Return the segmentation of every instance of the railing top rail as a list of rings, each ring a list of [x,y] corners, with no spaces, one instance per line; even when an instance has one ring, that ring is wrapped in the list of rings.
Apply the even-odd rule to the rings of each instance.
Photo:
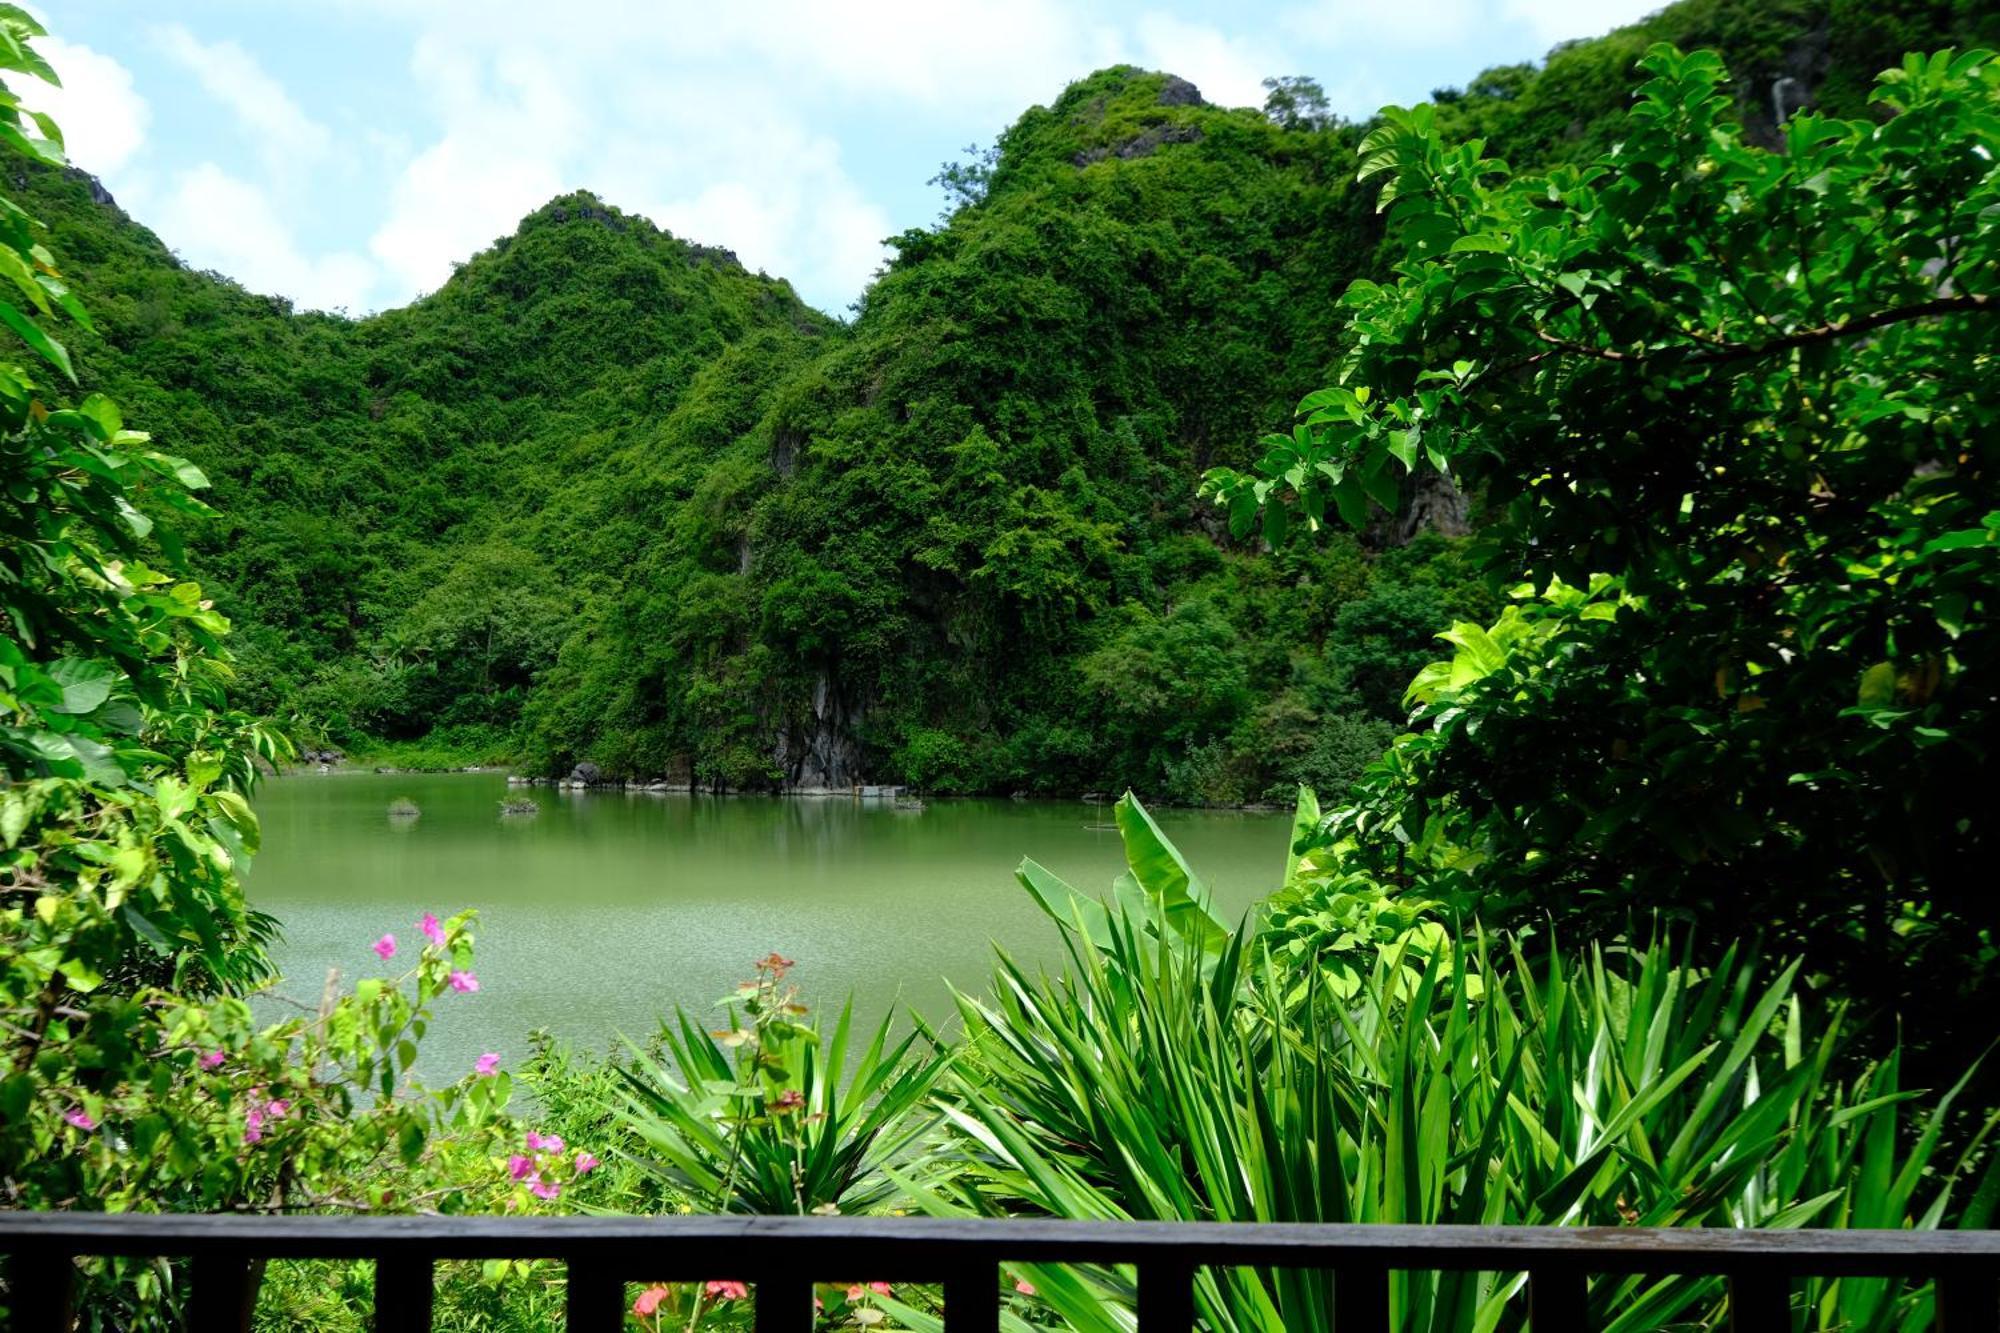
[[[442,1259],[546,1257],[655,1269],[664,1262],[690,1276],[719,1277],[766,1267],[781,1251],[788,1266],[832,1273],[867,1270],[905,1279],[946,1272],[974,1261],[1130,1263],[1168,1257],[1185,1263],[1329,1268],[1357,1265],[1402,1269],[1507,1270],[1558,1268],[1591,1273],[1778,1272],[1793,1275],[1904,1275],[1988,1267],[2000,1262],[2000,1231],[1673,1229],[1364,1224],[1113,1222],[1036,1219],[720,1216],[515,1218],[487,1216],[284,1216],[0,1211],[0,1252],[197,1255],[224,1252],[273,1257],[362,1257],[407,1252]]]

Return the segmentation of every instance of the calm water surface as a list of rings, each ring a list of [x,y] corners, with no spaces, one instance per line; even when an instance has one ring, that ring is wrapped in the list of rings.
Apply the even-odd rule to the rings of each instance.
[[[562,793],[534,788],[540,815],[502,818],[498,802],[509,793],[500,775],[371,775],[294,776],[270,781],[258,793],[265,845],[247,880],[251,901],[284,922],[285,993],[315,999],[330,967],[349,977],[383,970],[368,946],[386,931],[413,950],[419,915],[478,908],[478,994],[442,998],[422,1064],[430,1078],[449,1077],[489,1049],[514,1062],[526,1054],[526,1033],[541,1026],[587,1049],[610,1049],[622,1033],[642,1040],[676,1003],[707,1016],[716,999],[750,974],[749,962],[775,949],[799,962],[795,977],[814,1007],[834,1005],[850,993],[870,1022],[899,999],[940,1020],[948,1016],[947,983],[983,990],[996,942],[1024,961],[1057,961],[1057,934],[1011,875],[1022,856],[1032,856],[1079,888],[1102,893],[1124,864],[1109,809],[1073,803],[935,802],[919,813],[845,800]],[[1168,811],[1157,816],[1232,916],[1272,887],[1281,872],[1287,821],[1270,814]],[[399,796],[417,802],[417,820],[391,820],[386,809]]]

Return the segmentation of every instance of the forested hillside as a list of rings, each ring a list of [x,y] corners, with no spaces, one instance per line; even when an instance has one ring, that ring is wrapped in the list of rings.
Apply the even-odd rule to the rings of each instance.
[[[81,177],[42,172],[22,185],[59,240],[59,263],[93,296],[99,336],[74,340],[84,374],[212,477],[222,518],[191,533],[238,633],[243,702],[342,748],[425,741],[434,756],[513,759],[552,773],[589,759],[608,773],[748,789],[900,780],[947,792],[1135,788],[1186,801],[1251,801],[1303,781],[1336,788],[1379,751],[1402,716],[1400,692],[1444,625],[1495,609],[1453,538],[1480,503],[1434,487],[1418,510],[1447,535],[1388,522],[1305,545],[1230,539],[1194,494],[1205,467],[1246,464],[1300,395],[1323,382],[1341,325],[1332,303],[1351,279],[1377,272],[1375,188],[1353,180],[1360,128],[1328,118],[1308,83],[1287,82],[1265,112],[1216,108],[1170,74],[1104,70],[1022,116],[985,158],[946,173],[957,208],[941,225],[894,237],[895,257],[846,324],[803,307],[788,287],[584,194],[555,199],[413,306],[360,320],[305,313],[184,267]],[[1520,164],[1581,159],[1617,139],[1636,57],[1655,39],[1722,51],[1753,139],[1801,104],[1861,115],[1872,73],[1903,49],[2000,41],[2000,22],[1982,5],[1684,1],[1644,24],[1436,93],[1440,122]]]

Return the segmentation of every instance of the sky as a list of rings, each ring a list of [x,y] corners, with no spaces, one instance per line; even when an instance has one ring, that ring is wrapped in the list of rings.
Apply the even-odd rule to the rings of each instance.
[[[1557,41],[1599,34],[1657,8],[1661,0],[1249,0],[1201,5],[1159,0],[1085,4],[1050,0],[318,0],[43,0],[30,6],[52,34],[38,43],[64,87],[15,89],[63,124],[70,154],[187,262],[305,307],[361,313],[407,304],[554,195],[582,187],[689,240],[732,248],[748,267],[790,279],[807,302],[841,315],[883,260],[883,238],[937,220],[943,195],[927,181],[969,144],[987,144],[1028,106],[1052,101],[1068,82],[1120,61],[1180,74],[1218,105],[1261,105],[1266,75],[1309,75],[1323,83],[1337,113],[1360,119],[1387,103],[1409,103],[1494,65],[1538,58]]]

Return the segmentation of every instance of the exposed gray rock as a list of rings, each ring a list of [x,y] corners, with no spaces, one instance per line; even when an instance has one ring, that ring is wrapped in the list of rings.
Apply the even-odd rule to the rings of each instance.
[[[1072,163],[1079,168],[1113,157],[1128,160],[1149,156],[1163,144],[1197,142],[1204,136],[1200,126],[1163,124],[1153,126],[1117,144],[1084,150],[1075,155]]]
[[[1830,35],[1824,24],[1802,35],[1784,50],[1775,66],[1739,83],[1735,92],[1742,111],[1745,141],[1772,150],[1782,147],[1784,122],[1811,106],[1831,64]]]
[[[847,699],[830,672],[823,672],[815,683],[809,718],[783,726],[777,735],[773,756],[787,788],[798,790],[830,790],[851,788],[862,780],[862,753],[855,732],[865,710],[859,702]]]
[[[602,772],[598,765],[589,761],[582,761],[574,767],[571,774],[572,781],[586,785],[596,784],[602,780]]]
[[[780,476],[789,478],[796,470],[798,457],[805,441],[799,431],[780,423],[773,432],[769,456],[771,465]]]
[[[1450,477],[1427,468],[1412,477],[1408,498],[1397,516],[1392,538],[1396,545],[1405,545],[1423,531],[1434,531],[1446,537],[1460,537],[1470,533],[1466,497]]]
[[[1159,94],[1158,101],[1161,106],[1200,106],[1207,105],[1195,84],[1184,79],[1169,75]]]
[[[741,270],[743,266],[734,251],[723,247],[689,243],[689,256],[691,265],[704,265],[709,267]]]

